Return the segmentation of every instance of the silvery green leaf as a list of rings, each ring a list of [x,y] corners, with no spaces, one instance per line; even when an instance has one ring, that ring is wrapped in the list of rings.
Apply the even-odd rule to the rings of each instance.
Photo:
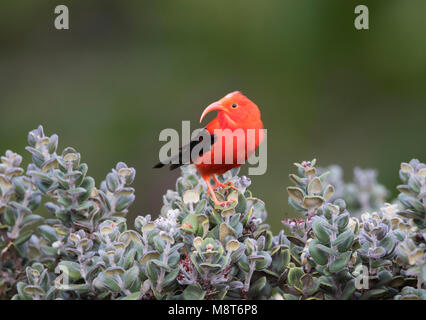
[[[297,187],[288,187],[287,190],[290,197],[298,203],[302,203],[303,199],[304,199],[305,195],[302,189],[301,189]]]
[[[86,190],[83,194],[79,196],[78,200],[81,202],[86,201],[90,196],[92,192],[95,185],[95,182],[93,178],[91,177],[88,177],[84,178],[80,186]]]
[[[245,245],[240,243],[239,248],[231,254],[231,259],[233,263],[237,262],[241,258],[244,253],[245,249]]]
[[[160,236],[155,236],[153,239],[154,244],[155,248],[158,252],[162,252],[164,251],[165,243],[163,239],[162,240]]]
[[[139,292],[135,292],[133,293],[128,295],[120,299],[121,300],[139,300],[141,297],[141,293]]]
[[[178,250],[184,246],[184,243],[176,243],[176,244],[172,246],[169,250],[169,255],[173,254],[174,252]]]
[[[102,274],[96,278],[97,282],[96,280],[97,287],[98,286],[102,288],[106,288],[113,292],[119,292],[122,290],[118,282],[118,276],[105,276]]]
[[[339,231],[343,231],[345,229],[349,222],[349,219],[350,217],[348,212],[346,212],[341,214],[337,217],[336,222]]]
[[[395,248],[397,244],[397,243],[390,233],[387,236],[383,238],[380,242],[380,246],[384,248],[386,250],[387,254],[392,253]]]
[[[244,255],[242,255],[240,259],[239,259],[237,263],[238,263],[239,268],[245,272],[249,272],[250,269],[249,264],[247,260],[247,257]]]
[[[107,277],[119,276],[124,274],[125,272],[125,270],[121,267],[108,267],[104,272]]]
[[[37,223],[43,220],[43,217],[40,216],[35,214],[31,214],[31,215],[26,216],[22,221],[20,225],[21,228],[24,228]]]
[[[265,276],[263,276],[250,285],[249,294],[251,296],[257,296],[260,292],[267,284],[267,280]]]
[[[244,286],[244,284],[240,281],[233,281],[229,283],[229,290],[242,289]]]
[[[326,246],[322,244],[318,244],[317,243],[316,248],[328,254],[333,256],[337,256],[338,255],[338,251],[332,248]]]
[[[3,215],[4,219],[4,222],[10,226],[14,226],[17,217],[17,213],[16,209],[12,208],[8,208],[4,211]]]
[[[291,286],[296,287],[301,289],[302,288],[302,284],[301,279],[304,274],[303,270],[301,268],[293,267],[295,268],[290,268],[288,275],[288,284]]]
[[[179,273],[179,268],[174,268],[171,272],[167,273],[167,274],[161,284],[161,285],[163,288],[167,286],[173,281],[175,280]]]
[[[206,294],[206,293],[201,287],[199,284],[195,284],[187,286],[183,293],[183,296],[184,300],[203,300]]]
[[[299,177],[298,176],[294,174],[290,174],[289,177],[290,180],[297,185],[303,185],[304,183],[304,179]]]
[[[32,193],[30,197],[29,196],[28,204],[28,208],[32,211],[36,210],[40,205],[41,203],[41,193],[39,192],[35,193]]]
[[[420,220],[425,217],[420,213],[415,212],[410,210],[400,210],[402,211],[398,211],[398,215],[411,219],[416,220]]]
[[[75,185],[79,186],[83,184],[83,181],[86,177],[86,173],[87,175],[88,168],[87,164],[83,163],[78,166],[77,171],[80,173],[76,181],[75,180]],[[87,189],[92,189],[87,186],[82,186]],[[90,178],[93,180],[90,176],[89,178]]]
[[[23,290],[23,291],[25,294],[33,296],[34,295],[44,295],[45,291],[39,286],[35,285],[27,285]]]
[[[343,240],[342,238],[342,242],[337,245],[338,251],[342,253],[343,252],[345,252],[351,249],[352,246],[355,238],[355,236],[351,230],[349,231],[351,231],[349,236]]]
[[[314,177],[309,183],[307,189],[309,195],[317,194],[321,193],[322,189],[322,185],[320,180],[318,177]]]
[[[77,197],[85,193],[86,193],[86,189],[85,189],[81,187],[77,187],[77,188],[70,189],[66,191],[67,193],[68,194],[73,197]]]
[[[43,172],[49,172],[51,170],[57,169],[59,164],[57,159],[58,158],[54,157],[46,161],[42,164],[41,168]]]
[[[135,195],[129,195],[127,196],[119,196],[117,200],[116,206],[116,210],[119,211],[121,211],[127,208],[133,203],[135,199]]]
[[[34,147],[37,141],[36,138],[36,134],[32,131],[28,134],[27,138],[28,144],[33,147]]]
[[[54,133],[51,137],[50,135],[48,147],[48,152],[51,154],[55,153],[58,145],[58,136],[55,134]]]
[[[55,176],[57,180],[57,181],[61,187],[65,189],[69,189],[70,186],[68,180],[67,181],[64,177],[64,174],[59,170],[55,170]]]
[[[99,197],[104,205],[105,205],[108,211],[112,210],[111,209],[111,203],[106,195],[102,190],[98,189],[97,192],[99,196]]]
[[[408,200],[411,206],[415,211],[420,212],[424,212],[425,210],[425,208],[423,204],[418,200],[414,198],[412,198]]]
[[[320,243],[319,242],[317,239],[314,239],[310,242],[309,247],[309,254],[318,265],[326,265],[328,262],[328,256],[327,252],[325,252],[317,247]]]
[[[398,191],[402,192],[400,193],[411,194],[411,191],[408,185],[398,185],[397,187]]]
[[[31,230],[24,232],[20,233],[20,234],[16,240],[14,240],[13,244],[16,246],[18,246],[23,243],[25,242],[30,238],[34,231],[32,230]]]
[[[260,256],[264,256],[262,260],[257,260],[255,264],[255,267],[257,271],[262,270],[266,268],[271,264],[272,260],[271,256],[266,252],[264,251],[260,251],[262,252],[258,252],[259,257]]]
[[[346,300],[350,299],[355,292],[356,290],[355,283],[355,279],[353,279],[348,282],[347,282],[340,298],[342,300]]]
[[[378,299],[388,293],[388,291],[389,290],[380,288],[378,289],[372,289],[366,292],[362,295],[360,299],[362,300],[377,299]]]
[[[227,236],[232,236],[233,238],[236,234],[235,230],[228,224],[224,222],[219,226],[219,240],[222,242],[224,242]]]
[[[152,262],[154,259],[153,260],[149,260],[146,264],[146,274],[151,281],[155,281],[158,279],[159,273],[157,268],[156,268],[154,263]]]
[[[257,250],[263,251],[264,250],[265,242],[265,237],[262,235],[257,238],[256,244]]]
[[[44,156],[42,152],[35,148],[31,147],[26,146],[28,147],[24,148],[29,152],[35,157],[39,159],[44,159]]]
[[[335,191],[333,186],[329,184],[325,189],[323,196],[326,201],[330,200],[330,199],[333,195]]]
[[[65,285],[65,284],[59,286],[59,290],[64,291],[85,291],[89,290],[89,286],[86,284],[71,284]]]
[[[213,271],[217,269],[221,269],[223,265],[216,263],[203,262],[199,264],[200,266],[201,267],[205,269],[213,269],[211,270],[207,270],[210,271],[208,272]]]
[[[58,250],[57,248],[53,248],[49,246],[42,246],[40,249],[42,253],[46,255],[47,256],[53,256],[57,254]]]
[[[259,237],[261,234],[266,233],[269,229],[269,225],[267,224],[262,224],[258,225],[256,230],[254,231],[253,236],[255,238]]]
[[[136,250],[132,248],[124,255],[123,256],[123,260],[122,264],[124,269],[128,269],[133,262],[134,262],[136,254]]]
[[[167,264],[170,268],[175,268],[179,262],[180,261],[180,257],[179,253],[175,252],[174,252],[171,254],[169,253]]]
[[[206,199],[202,199],[197,205],[194,211],[196,214],[200,214],[200,213],[204,212],[205,209],[207,204],[207,200]]]
[[[160,255],[158,251],[149,251],[144,254],[144,255],[140,260],[140,264],[144,265],[145,264],[149,261],[153,259],[158,259]]]
[[[348,263],[351,256],[351,252],[347,252],[343,253],[332,262],[329,266],[329,271],[333,273],[336,273],[340,271],[346,267]]]
[[[346,229],[345,231],[338,235],[334,241],[332,241],[332,245],[335,246],[337,246],[346,241],[352,234],[352,230],[350,229]]]
[[[200,258],[195,254],[191,254],[190,259],[191,261],[198,273],[203,274],[204,274],[204,270],[201,267],[199,263],[200,263]]]
[[[16,177],[12,179],[13,186],[14,184],[15,192],[21,197],[23,197],[25,193],[26,187],[26,186],[22,178],[23,177]]]
[[[128,289],[130,288],[137,279],[139,275],[139,267],[135,265],[136,266],[134,266],[126,271],[123,276],[124,280],[124,287]]]
[[[113,193],[115,192],[119,184],[119,182],[114,173],[109,173],[106,177],[106,185],[108,190]]]
[[[368,255],[369,257],[374,259],[378,259],[386,255],[386,250],[382,247],[376,247],[376,248],[368,250]]]
[[[411,189],[413,191],[416,193],[418,193],[420,192],[421,184],[419,180],[416,176],[412,175],[411,175],[408,181],[408,185]]]
[[[273,255],[272,260],[272,270],[273,270],[280,274],[286,269],[289,263],[291,258],[289,249],[280,249],[277,253]]]
[[[386,270],[383,270],[378,273],[379,282],[375,285],[378,287],[380,287],[384,285],[387,285],[392,281],[393,277],[392,273]]]
[[[330,234],[326,225],[329,223],[322,218],[318,217],[314,217],[312,225],[312,228],[315,234],[315,235],[320,242],[326,244],[330,243]]]
[[[322,197],[318,196],[305,196],[302,203],[302,207],[303,207],[306,209],[315,209],[320,207],[324,203],[324,199]]]
[[[94,275],[99,272],[103,268],[105,268],[105,263],[102,261],[98,261],[93,265],[88,268],[87,275],[88,278],[92,278],[96,276]]]
[[[88,210],[93,207],[93,203],[90,201],[85,201],[78,205],[72,207],[76,211],[81,211]]]
[[[407,173],[409,174],[414,173],[414,168],[408,163],[402,162],[400,166],[402,172]]]
[[[9,202],[9,205],[14,208],[26,214],[31,214],[31,210],[25,206],[17,202],[13,201]]]
[[[238,203],[236,207],[235,206],[235,211],[238,213],[245,213],[247,206],[247,202],[246,198],[243,194],[239,193],[238,196]]]

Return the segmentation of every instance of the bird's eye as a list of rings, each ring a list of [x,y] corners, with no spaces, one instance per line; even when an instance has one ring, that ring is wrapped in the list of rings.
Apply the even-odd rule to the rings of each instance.
[[[232,108],[237,108],[239,106],[236,104],[232,104]]]

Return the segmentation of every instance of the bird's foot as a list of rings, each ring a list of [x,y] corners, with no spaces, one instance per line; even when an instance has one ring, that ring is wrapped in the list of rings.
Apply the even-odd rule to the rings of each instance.
[[[224,184],[226,188],[227,187],[234,189],[234,190],[238,190],[237,187],[235,187],[234,183],[231,181],[229,181]]]
[[[225,208],[229,206],[234,202],[239,200],[233,199],[232,199],[225,201],[219,201],[216,196],[214,190],[215,188],[220,187],[227,187],[230,183],[228,182],[223,184],[216,178],[218,177],[213,176],[213,178],[215,182],[214,186],[211,185],[208,179],[209,178],[205,178],[205,182],[206,182],[208,189],[208,193],[210,194],[211,198],[211,199],[216,207],[220,207]],[[231,187],[232,189],[232,187],[236,189],[231,182]]]
[[[235,190],[239,190],[233,185],[235,184],[231,181],[229,181],[225,183],[220,183],[219,181],[215,181],[215,184],[213,185],[213,189],[217,190],[218,189],[222,189],[227,187],[231,188]]]
[[[234,200],[220,201],[216,200],[216,202],[213,198],[213,201],[216,207],[217,206],[225,208],[228,207],[234,202],[236,201]]]

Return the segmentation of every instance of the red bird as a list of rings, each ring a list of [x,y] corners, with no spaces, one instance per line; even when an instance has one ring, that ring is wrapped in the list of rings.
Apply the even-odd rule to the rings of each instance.
[[[216,176],[223,174],[229,170],[238,167],[252,155],[263,140],[263,124],[261,120],[260,111],[256,104],[250,100],[240,92],[236,91],[228,94],[220,100],[209,105],[203,112],[200,119],[200,123],[206,115],[213,111],[218,111],[217,117],[212,120],[205,128],[208,132],[211,138],[211,147],[208,151],[200,152],[198,159],[191,159],[190,163],[195,163],[196,168],[207,184],[208,190],[215,205],[226,206],[232,201],[220,201],[215,197],[214,188],[223,187],[229,185],[233,188],[232,182],[221,184]],[[174,169],[184,164],[181,160],[183,150],[191,150],[202,141],[202,137],[191,141],[189,145],[181,148],[179,154],[167,160],[168,162],[180,158],[179,164],[172,164],[170,169]],[[158,169],[166,164],[160,163],[153,167]],[[209,178],[213,178],[215,184],[212,186]],[[228,139],[232,139],[230,144]],[[232,157],[229,156],[231,151]]]

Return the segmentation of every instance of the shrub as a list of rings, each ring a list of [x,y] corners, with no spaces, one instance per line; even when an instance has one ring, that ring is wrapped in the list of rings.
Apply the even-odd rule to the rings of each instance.
[[[392,204],[384,203],[386,189],[378,184],[372,171],[357,171],[355,183],[346,185],[337,174],[339,167],[330,167],[331,174],[325,169],[315,167],[315,160],[296,163],[297,173],[289,176],[293,186],[288,187],[289,203],[299,213],[300,218],[283,220],[283,229],[275,236],[266,222],[267,214],[264,202],[253,195],[249,189],[251,181],[232,169],[221,178],[233,181],[237,190],[227,187],[216,191],[218,200],[233,200],[233,204],[227,208],[215,207],[207,193],[204,183],[192,166],[184,167],[173,191],[169,189],[163,197],[164,204],[157,219],[142,215],[135,219],[134,229],[128,228],[126,214],[135,197],[132,185],[136,171],[120,161],[97,187],[79,153],[71,147],[58,153],[58,136],[46,136],[41,126],[29,133],[27,150],[33,155],[26,172],[20,167],[22,157],[8,150],[1,159],[0,170],[0,238],[1,264],[0,297],[4,299],[38,300],[45,299],[350,299],[426,299],[425,281],[426,277],[425,254],[426,165],[416,160],[401,164],[400,176],[403,184],[397,187],[401,194]],[[365,210],[360,219],[353,215]]]

